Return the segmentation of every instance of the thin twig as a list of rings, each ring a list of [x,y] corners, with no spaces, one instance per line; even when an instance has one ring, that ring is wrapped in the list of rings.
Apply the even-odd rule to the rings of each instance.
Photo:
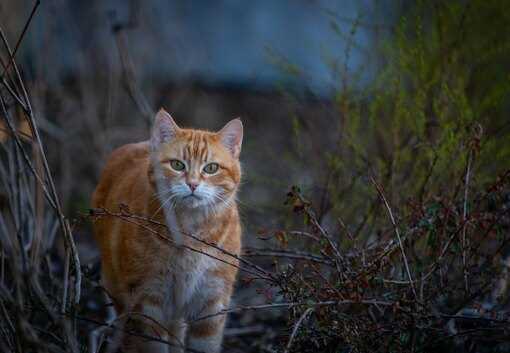
[[[384,194],[381,186],[377,183],[371,174],[370,179],[375,186],[380,197],[384,203],[392,224],[394,228],[395,233],[397,237],[402,256],[408,277],[410,286],[416,299],[418,298],[414,285],[413,277],[412,277],[410,269],[405,251],[403,245],[399,230],[394,217],[392,211]]]
[[[243,256],[264,257],[266,256],[271,257],[279,257],[310,261],[329,265],[333,265],[335,263],[327,258],[308,253],[296,251],[292,251],[269,249],[256,249],[248,248],[244,250]]]
[[[7,71],[8,71],[12,64],[14,58],[25,35],[36,11],[40,4],[40,0],[36,0],[28,19],[25,24],[21,34],[20,35],[13,51],[11,60],[9,60],[7,64],[4,68],[4,70],[1,75],[2,79]]]
[[[145,217],[126,213],[117,213],[111,212],[105,209],[93,209],[91,211],[92,215],[99,216],[110,216],[118,218],[122,220],[140,227],[148,231],[152,234],[157,236],[168,243],[177,248],[182,248],[204,255],[248,273],[259,277],[261,274],[239,266],[199,249],[196,249],[185,244],[177,245],[172,239],[148,226],[137,222],[134,220],[140,220],[167,228],[163,223],[158,222]],[[213,247],[218,250],[221,249],[223,253],[236,259],[240,259],[238,256],[216,246]],[[190,234],[181,233],[205,244],[210,245],[208,242],[201,240]],[[264,276],[269,273],[261,269]],[[268,280],[272,280],[273,278],[263,277]]]
[[[372,305],[391,306],[395,304],[394,302],[377,300],[375,299],[370,299],[366,300],[362,300],[358,301],[354,300],[327,301],[315,302],[293,302],[279,303],[267,304],[251,306],[241,306],[235,307],[228,309],[224,309],[212,314],[206,315],[195,319],[190,322],[194,322],[209,319],[209,318],[234,312],[239,312],[251,310],[259,310],[281,308],[285,308],[289,309],[293,307],[302,306],[307,306],[314,307],[321,306],[344,305],[357,304],[368,305]]]
[[[464,198],[463,209],[463,213],[462,244],[462,256],[464,276],[464,284],[466,293],[469,293],[468,273],[467,262],[467,250],[468,246],[466,237],[467,219],[467,214],[468,192],[469,188],[470,176],[472,157],[473,153],[470,149],[469,153],[466,171],[465,180]]]
[[[294,326],[293,330],[290,337],[285,350],[284,349],[284,353],[288,353],[290,349],[294,339],[301,324],[314,309],[315,308],[308,308],[301,316],[298,320]]]
[[[120,218],[125,220],[132,219],[139,220],[159,227],[163,227],[169,231],[178,232],[183,235],[207,246],[219,251],[224,254],[255,269],[269,280],[274,281],[273,275],[256,264],[226,250],[215,244],[202,239],[195,235],[180,230],[168,229],[167,225],[150,218],[125,212],[119,213],[112,212],[106,209],[102,208],[100,209],[91,209],[90,211],[92,215],[99,216],[105,215]],[[200,250],[192,248],[186,245],[182,245],[174,244],[174,240],[144,225],[137,223],[133,224],[144,227],[152,233],[173,244],[177,247],[181,246],[189,250],[201,252]],[[216,259],[238,268],[246,272],[247,270],[224,260]],[[204,255],[211,256],[210,254],[204,253]],[[249,271],[253,274],[259,275],[259,274]]]

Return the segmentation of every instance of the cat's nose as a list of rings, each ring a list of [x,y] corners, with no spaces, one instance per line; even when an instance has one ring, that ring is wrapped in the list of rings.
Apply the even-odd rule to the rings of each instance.
[[[192,192],[194,192],[197,187],[198,187],[198,183],[194,182],[188,182],[187,184],[191,191]]]

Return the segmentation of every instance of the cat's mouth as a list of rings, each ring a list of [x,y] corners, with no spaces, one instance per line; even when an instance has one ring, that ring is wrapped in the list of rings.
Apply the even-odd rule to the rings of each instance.
[[[188,206],[189,207],[195,208],[201,205],[202,205],[203,201],[202,202],[203,198],[195,194],[189,194],[185,196],[182,199],[183,204]]]

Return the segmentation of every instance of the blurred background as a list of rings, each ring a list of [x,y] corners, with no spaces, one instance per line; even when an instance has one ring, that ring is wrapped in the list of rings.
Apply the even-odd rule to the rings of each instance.
[[[123,144],[147,139],[154,112],[163,106],[181,126],[218,130],[233,117],[242,117],[245,128],[242,156],[244,179],[240,199],[246,248],[267,247],[266,235],[297,223],[284,203],[291,186],[297,185],[315,207],[318,222],[330,232],[338,231],[340,218],[357,241],[338,239],[345,245],[368,244],[384,238],[387,218],[377,202],[379,196],[367,177],[374,174],[385,189],[389,203],[404,213],[404,205],[432,200],[439,195],[455,197],[460,191],[452,185],[465,179],[466,164],[471,172],[470,188],[482,187],[510,167],[510,13],[504,0],[407,1],[401,0],[261,0],[257,1],[63,0],[41,1],[25,34],[23,29],[36,2],[27,0],[3,0],[0,4],[0,25],[12,47],[16,47],[16,60],[28,90],[60,201],[72,226],[82,265],[94,267],[99,257],[90,233],[90,224],[80,218],[88,211],[90,197],[109,152]],[[269,293],[240,288],[236,301],[247,304],[265,302]],[[48,243],[55,256],[64,256],[60,237]],[[256,325],[256,317],[239,317],[234,323]],[[19,119],[18,128],[30,135],[28,127]],[[7,133],[1,135],[4,144],[10,139]],[[15,46],[23,32],[23,41]]]
[[[369,168],[383,177],[392,201],[397,203],[417,192],[422,199],[429,188],[432,195],[464,165],[467,155],[458,151],[476,129],[484,136],[485,148],[477,166],[488,179],[509,164],[510,151],[506,142],[510,129],[508,87],[509,83],[508,44],[503,40],[510,24],[502,1],[462,1],[425,3],[409,1],[341,1],[316,0],[243,2],[239,1],[42,1],[16,54],[32,98],[64,207],[72,214],[88,209],[90,196],[109,152],[123,144],[147,138],[154,111],[164,106],[181,125],[215,130],[234,117],[241,117],[247,129],[243,149],[244,182],[240,199],[248,238],[259,228],[281,226],[284,196],[291,185],[300,185],[319,206],[320,218],[335,220],[340,214],[361,233],[374,194],[364,178]],[[15,44],[30,14],[34,1],[5,1],[0,4],[0,19],[9,40]]]
[[[72,211],[85,210],[106,157],[114,148],[126,143],[146,139],[154,111],[164,106],[180,125],[215,130],[234,117],[241,117],[246,126],[246,136],[243,148],[244,181],[242,197],[248,227],[266,207],[279,208],[290,185],[299,184],[321,193],[320,164],[336,138],[339,116],[335,101],[340,91],[364,89],[374,80],[382,59],[374,52],[389,35],[400,6],[389,2],[309,1],[263,1],[249,3],[237,1],[45,1],[38,9],[17,56],[30,89],[46,142],[50,144],[59,190],[65,206]],[[16,42],[33,5],[31,1],[9,1],[1,5],[0,18],[11,41]],[[315,135],[323,145],[310,149],[308,137],[297,136],[301,126]],[[297,156],[297,145],[305,154]]]

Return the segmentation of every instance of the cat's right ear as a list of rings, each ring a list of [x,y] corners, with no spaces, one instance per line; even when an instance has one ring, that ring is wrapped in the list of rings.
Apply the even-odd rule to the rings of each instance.
[[[150,142],[151,149],[154,151],[158,150],[161,144],[170,142],[177,132],[179,128],[169,113],[165,109],[161,108],[156,115],[154,124],[152,130]]]

